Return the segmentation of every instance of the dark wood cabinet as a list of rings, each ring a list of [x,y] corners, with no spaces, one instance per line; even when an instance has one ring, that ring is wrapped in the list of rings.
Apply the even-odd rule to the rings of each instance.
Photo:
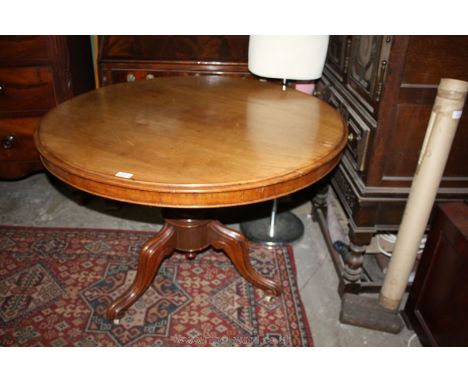
[[[468,81],[468,36],[332,36],[323,75],[317,86],[317,94],[340,111],[349,128],[349,142],[341,163],[331,177],[331,183],[349,219],[350,252],[344,259],[344,274],[345,286],[342,291],[359,291],[362,272],[363,255],[375,233],[397,232],[400,223],[440,78],[453,78]],[[466,149],[468,145],[468,106],[466,104],[437,197],[437,202],[462,200],[468,197],[468,171]]]
[[[76,95],[95,88],[91,52],[90,40],[89,36],[0,36],[0,179],[15,179],[43,169],[38,153],[34,147],[33,135],[41,116],[56,105]]]
[[[439,206],[435,209],[434,218],[428,236],[428,240],[419,265],[403,314],[406,320],[416,332],[422,344],[429,346],[468,346],[468,205],[464,203],[447,203]]]
[[[167,36],[101,36],[99,40],[99,70],[100,84],[102,85],[139,80],[150,80],[156,77],[167,76],[208,75],[218,75],[238,77],[250,77],[247,64],[248,54],[248,36],[203,36],[199,35],[185,36],[181,35],[175,36],[165,35]]]

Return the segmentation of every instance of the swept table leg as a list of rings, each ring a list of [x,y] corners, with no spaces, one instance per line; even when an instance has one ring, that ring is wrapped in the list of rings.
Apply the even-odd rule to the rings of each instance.
[[[145,292],[152,282],[164,258],[170,255],[175,249],[175,230],[171,225],[166,223],[162,229],[157,235],[146,242],[140,253],[136,277],[131,286],[126,292],[110,305],[106,312],[106,319],[113,320],[121,318],[129,307]]]
[[[231,260],[238,271],[248,282],[277,296],[281,294],[281,287],[277,282],[263,276],[256,272],[250,263],[248,245],[248,240],[239,232],[222,225],[219,221],[212,220],[208,225],[208,238],[209,242],[215,249],[224,251]]]
[[[277,296],[281,294],[281,288],[278,283],[257,273],[250,263],[247,239],[239,232],[229,228],[214,220],[192,219],[184,217],[179,219],[167,219],[163,229],[154,237],[146,242],[140,254],[136,277],[129,289],[120,297],[110,305],[105,314],[106,319],[115,320],[123,317],[126,311],[150,286],[163,260],[177,250],[184,252],[189,259],[193,259],[197,253],[211,246],[218,250],[223,250],[231,260],[238,271],[247,281],[269,293]]]

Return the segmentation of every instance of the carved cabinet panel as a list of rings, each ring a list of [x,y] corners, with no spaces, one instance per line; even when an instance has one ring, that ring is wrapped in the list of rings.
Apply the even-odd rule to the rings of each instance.
[[[391,45],[391,38],[388,36],[353,36],[351,42],[351,46],[349,58],[349,67],[347,80],[348,90],[352,93],[359,99],[369,112],[375,115],[375,105],[379,100],[386,71],[389,49]]]
[[[379,62],[379,56],[382,36],[354,36],[352,40],[352,45],[351,54],[349,59],[350,67],[350,71],[349,82],[356,84],[363,93],[371,97],[375,88],[377,77],[377,73]]]
[[[347,53],[351,45],[351,40],[346,36],[341,35],[339,36],[330,36],[329,43],[327,54],[327,63],[332,70],[334,70],[337,77],[342,81],[344,80],[348,67],[348,55]]]

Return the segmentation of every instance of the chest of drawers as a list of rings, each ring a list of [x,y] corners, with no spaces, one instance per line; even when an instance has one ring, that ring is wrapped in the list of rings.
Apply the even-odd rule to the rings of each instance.
[[[0,36],[0,179],[12,179],[19,178],[43,169],[34,145],[33,135],[41,116],[58,104],[76,95],[94,88],[94,79],[91,52],[90,40],[89,36]]]
[[[156,77],[169,76],[210,75],[218,75],[234,77],[251,77],[247,64],[248,54],[248,36],[194,35],[187,36],[179,35],[175,36],[167,35],[165,36],[101,36],[99,40],[99,79],[101,85],[107,85],[138,80],[150,80]]]

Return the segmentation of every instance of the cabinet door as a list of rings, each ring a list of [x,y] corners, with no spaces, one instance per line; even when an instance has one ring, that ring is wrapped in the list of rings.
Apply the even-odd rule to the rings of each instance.
[[[334,36],[330,36],[329,45],[327,55],[327,64],[329,68],[335,75],[340,81],[343,81],[348,68],[348,61],[349,49],[351,45],[351,40],[348,36],[336,35]]]
[[[366,35],[362,36],[352,36],[351,50],[349,60],[349,67],[347,79],[347,87],[363,104],[371,113],[375,114],[375,106],[379,99],[387,65],[388,55],[390,50],[391,38],[383,36],[375,36]]]

